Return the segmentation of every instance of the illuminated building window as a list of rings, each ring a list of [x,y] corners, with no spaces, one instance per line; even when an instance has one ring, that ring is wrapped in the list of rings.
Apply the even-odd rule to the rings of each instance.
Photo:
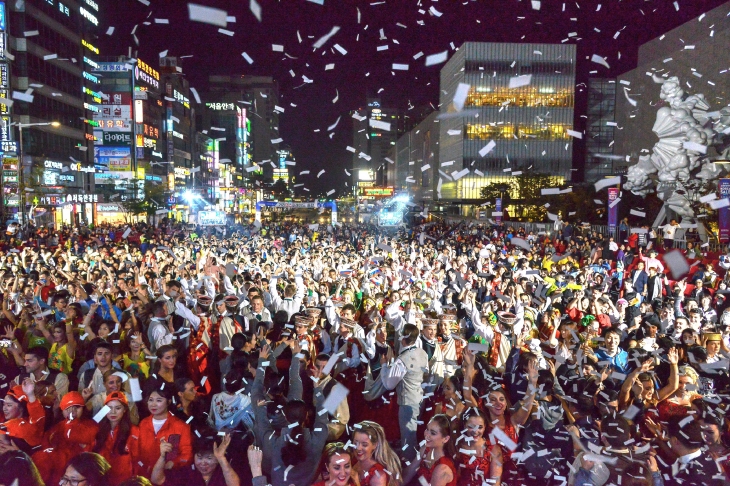
[[[490,140],[495,139],[510,139],[563,140],[569,138],[567,130],[572,128],[572,125],[552,124],[528,125],[490,125],[468,124],[465,129],[466,139]]]
[[[483,87],[472,87],[467,97],[466,105],[471,106],[501,106],[507,104],[517,107],[573,107],[574,101],[574,94],[573,90],[567,89],[542,88],[530,87],[523,89],[515,90],[515,89]]]

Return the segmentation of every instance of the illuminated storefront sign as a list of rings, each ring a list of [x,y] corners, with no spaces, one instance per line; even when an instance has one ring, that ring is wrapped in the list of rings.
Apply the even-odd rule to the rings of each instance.
[[[0,119],[0,141],[10,141],[10,116],[2,116]]]
[[[6,35],[4,32],[0,33],[0,58],[5,58],[6,48]]]
[[[113,132],[105,131],[103,132],[95,131],[95,135],[105,144],[122,145],[131,143],[131,133],[119,132]],[[103,135],[98,135],[98,133],[103,133]]]
[[[134,109],[134,114],[135,122],[138,123],[143,123],[144,119],[144,105],[142,100],[135,100],[134,103],[135,111]]]
[[[97,3],[93,0],[85,0],[85,3],[92,8],[98,12],[99,11],[99,7]]]
[[[83,59],[84,62],[89,65],[93,68],[95,69],[99,67],[99,64],[96,62],[84,56]]]
[[[97,113],[99,112],[99,108],[98,107],[85,102],[84,105],[84,106],[86,110],[91,111]]]
[[[70,194],[65,196],[65,200],[66,204],[71,203],[99,203],[99,195],[95,194]]]
[[[160,77],[159,72],[150,67],[149,65],[138,59],[136,66],[134,70],[136,80],[145,82],[147,84],[159,90],[159,81]]]
[[[43,163],[46,168],[53,169],[62,170],[63,166],[63,163],[47,160]]]
[[[174,168],[174,173],[176,177],[184,178],[190,175],[190,170],[186,168]]]
[[[185,108],[190,108],[190,104],[189,99],[176,90],[174,90],[173,93],[173,97],[177,100],[181,102]]]
[[[6,114],[10,113],[10,109],[8,105],[6,104],[0,104],[0,113],[2,114]],[[2,89],[0,89],[0,98],[7,99],[8,99],[8,90]]]
[[[128,71],[132,70],[133,65],[126,63],[106,63],[98,63],[99,68],[95,68],[95,71],[104,72],[109,72]]]
[[[99,78],[84,71],[83,73],[83,77],[88,80],[96,84],[99,84]]]
[[[95,47],[95,46],[83,39],[82,40],[82,45],[88,49],[92,52],[98,55],[100,54],[100,53],[99,49]],[[98,68],[98,63],[96,63],[96,67]]]
[[[155,138],[159,138],[159,129],[155,127],[153,127],[147,124],[143,124],[143,135]]]
[[[6,141],[0,141],[0,150],[1,150],[6,153],[17,153],[17,142],[13,141],[9,141],[5,140]]]
[[[93,127],[98,127],[100,126],[98,122],[94,120],[84,119],[84,123],[89,125]]]
[[[0,63],[0,87],[5,89],[9,88],[9,68],[7,63]]]
[[[6,6],[4,1],[0,1],[0,30],[5,31],[6,29]]]
[[[206,107],[210,109],[218,111],[218,110],[225,111],[231,111],[235,109],[235,104],[233,103],[206,103]]]
[[[95,173],[96,169],[92,166],[84,166],[79,163],[74,163],[69,166],[71,170],[76,171],[87,173]]]
[[[102,103],[101,95],[102,97],[101,93],[97,92],[85,87],[82,87],[82,92],[92,97],[95,103]]]
[[[95,15],[94,15],[88,11],[83,7],[79,7],[79,9],[81,16],[85,18],[93,24],[98,26],[98,20]],[[60,1],[59,4],[60,6]]]
[[[394,192],[394,188],[390,187],[371,187],[369,188],[363,188],[363,195],[369,197],[377,196],[380,197],[389,197],[393,196]]]

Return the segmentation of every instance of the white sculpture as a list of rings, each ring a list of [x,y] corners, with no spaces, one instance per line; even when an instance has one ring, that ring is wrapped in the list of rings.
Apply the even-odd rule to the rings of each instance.
[[[694,213],[686,196],[685,186],[692,180],[710,181],[718,178],[721,172],[721,167],[713,163],[708,156],[716,143],[720,142],[723,125],[730,125],[730,110],[726,109],[713,114],[706,112],[710,107],[703,94],[691,95],[686,98],[677,76],[664,79],[653,75],[653,81],[662,84],[660,98],[669,104],[658,110],[655,123],[652,129],[659,139],[654,146],[651,154],[640,157],[637,164],[629,168],[625,188],[636,194],[646,195],[653,190],[656,180],[658,195],[670,209],[682,217],[694,217]],[[712,118],[719,118],[716,126],[712,128]]]

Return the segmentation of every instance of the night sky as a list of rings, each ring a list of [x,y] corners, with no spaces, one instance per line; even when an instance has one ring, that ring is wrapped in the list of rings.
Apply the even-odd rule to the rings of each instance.
[[[198,0],[194,3],[222,9],[237,20],[226,27],[235,33],[232,37],[219,32],[217,26],[189,21],[186,0],[151,0],[149,7],[138,0],[112,0],[100,3],[102,28],[98,41],[102,56],[127,54],[129,45],[138,50],[139,58],[156,67],[160,51],[168,50],[168,56],[188,56],[181,65],[192,86],[202,93],[207,90],[207,77],[211,74],[271,75],[280,83],[280,104],[286,111],[280,118],[280,136],[292,147],[298,165],[289,169],[294,176],[304,169],[313,171],[298,180],[312,189],[343,189],[347,177],[343,169],[351,166],[352,154],[344,149],[352,143],[352,126],[349,111],[365,105],[365,97],[379,94],[385,106],[401,108],[414,116],[430,103],[437,107],[440,66],[424,67],[425,56],[460,46],[464,41],[559,43],[572,32],[578,33],[570,40],[578,45],[578,84],[587,82],[589,76],[616,76],[635,67],[639,45],[721,4],[727,0],[677,0],[678,11],[673,0],[606,0],[576,1],[542,0],[540,10],[533,10],[531,0],[432,1],[428,0],[324,0],[324,5],[305,0],[258,0],[262,13],[262,22],[257,21],[249,8],[249,0]],[[584,130],[585,90],[577,95],[575,129]],[[321,48],[314,51],[312,45],[336,25],[341,29]],[[583,161],[584,147],[581,140],[574,140],[574,165]],[[594,53],[606,58],[610,69],[586,60]],[[409,64],[409,71],[391,71],[392,63]],[[342,116],[331,139],[326,127]],[[272,51],[272,44],[284,45],[284,52],[295,59]],[[336,43],[348,51],[344,56],[332,48]],[[130,34],[136,24],[139,48]],[[251,66],[241,55],[244,51],[255,61]],[[116,27],[112,36],[104,35],[108,26]],[[325,71],[325,64],[335,63],[334,70]],[[155,23],[155,19],[169,19],[169,24]],[[377,46],[389,45],[387,50],[378,53]],[[328,171],[317,180],[316,175],[322,168]],[[425,55],[414,61],[413,56],[421,51]],[[304,85],[303,75],[314,81]],[[428,12],[433,7],[440,17]],[[387,39],[381,40],[380,28]],[[362,18],[358,25],[358,7]],[[612,37],[623,28],[617,39]]]

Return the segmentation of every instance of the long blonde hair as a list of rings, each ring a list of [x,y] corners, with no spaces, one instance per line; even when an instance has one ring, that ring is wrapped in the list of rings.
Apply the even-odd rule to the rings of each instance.
[[[387,486],[401,486],[402,482],[402,474],[400,460],[390,446],[387,441],[384,430],[380,424],[370,421],[363,421],[355,428],[354,433],[361,433],[366,434],[375,446],[373,454],[373,459],[384,467],[389,472]]]

